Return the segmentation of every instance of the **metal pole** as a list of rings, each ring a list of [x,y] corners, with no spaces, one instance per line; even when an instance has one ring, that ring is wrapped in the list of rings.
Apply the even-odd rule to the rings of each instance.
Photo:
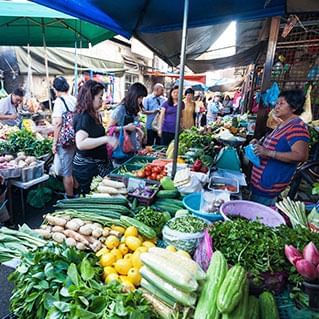
[[[185,65],[186,52],[187,40],[187,30],[188,18],[189,4],[189,0],[185,0],[184,3],[183,27],[182,31],[181,54],[180,71],[179,82],[178,99],[178,103],[176,121],[175,135],[174,144],[173,165],[172,170],[172,177],[174,177],[176,173],[177,163],[178,152],[179,140],[180,122],[181,112],[182,105],[184,77]]]
[[[51,101],[50,84],[49,77],[48,60],[47,49],[45,37],[45,28],[44,21],[42,18],[42,29],[43,41],[45,64],[46,75],[47,89],[48,98],[49,106],[50,111],[52,112],[52,105]]]

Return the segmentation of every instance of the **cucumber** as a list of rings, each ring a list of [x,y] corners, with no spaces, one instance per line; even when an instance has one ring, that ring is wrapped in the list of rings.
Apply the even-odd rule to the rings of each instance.
[[[93,209],[100,210],[105,210],[118,212],[124,214],[129,214],[131,210],[127,207],[122,205],[110,204],[92,204],[88,205],[77,203],[56,203],[55,207],[63,209],[69,209],[82,210],[87,209],[93,211],[95,210]]]
[[[141,222],[133,218],[127,217],[129,216],[123,216],[123,214],[120,218],[121,222],[122,222],[127,226],[125,227],[134,226],[138,229],[138,232],[143,236],[149,239],[152,239],[156,237],[156,233],[153,229]]]
[[[175,300],[179,303],[186,306],[192,306],[196,303],[196,298],[193,294],[189,294],[180,290],[169,283],[151,271],[148,267],[144,266],[143,266],[140,270],[142,277],[144,278],[157,288],[159,290],[165,293]]]
[[[176,190],[160,190],[156,195],[157,198],[172,198],[172,199],[176,198],[181,194]]]
[[[175,199],[170,199],[172,198],[168,199],[161,198],[157,200],[156,199],[156,204],[161,205],[167,205],[176,206],[180,208],[184,208],[184,206],[183,201]]]
[[[128,205],[128,201],[126,198],[122,197],[115,197],[111,198],[107,197],[79,197],[81,198],[68,199],[58,200],[57,203],[62,203],[64,204],[69,203],[90,204],[111,204]]]
[[[219,251],[215,251],[214,253],[207,272],[207,278],[202,290],[195,310],[194,319],[201,319],[205,318],[214,319],[220,319],[220,312],[219,312],[216,304],[218,292],[222,284],[227,273],[227,262],[223,254]]]
[[[251,295],[250,297],[249,295],[248,306],[248,310],[247,319],[259,319],[260,315],[259,310],[259,301],[256,297]]]
[[[232,312],[236,307],[241,299],[247,278],[245,269],[241,265],[237,264],[231,268],[228,272],[222,284],[218,293],[217,300],[217,306],[219,311],[224,314],[225,313],[227,314]]]
[[[275,300],[273,294],[267,291],[265,291],[259,296],[260,316],[261,319],[279,319],[279,315],[277,305]]]

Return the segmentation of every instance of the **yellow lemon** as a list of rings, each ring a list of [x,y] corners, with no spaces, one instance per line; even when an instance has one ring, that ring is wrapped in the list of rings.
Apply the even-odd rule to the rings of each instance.
[[[115,274],[116,274],[116,270],[112,267],[111,266],[107,266],[103,268],[103,278],[107,278],[108,275],[112,273]]]
[[[191,258],[190,254],[187,252],[183,250],[178,250],[176,253],[182,256],[189,258]]]
[[[167,250],[172,252],[176,252],[176,248],[174,246],[170,245],[166,247]]]
[[[99,257],[103,255],[104,254],[108,253],[109,251],[110,250],[105,247],[103,247],[103,248],[99,250],[96,254],[97,257]]]
[[[142,242],[146,240],[142,235],[138,234],[136,237],[140,239]]]
[[[142,278],[139,269],[133,268],[132,268],[130,269],[129,270],[127,276],[128,281],[129,281],[135,286],[141,285],[140,284],[140,282]]]
[[[130,250],[134,251],[142,245],[142,241],[137,237],[133,236],[129,236],[127,237],[126,238],[125,243]]]
[[[144,241],[142,245],[143,246],[147,247],[148,248],[155,247],[155,244],[153,242],[149,241]]]
[[[127,280],[124,280],[121,282],[125,290],[132,291],[136,290],[135,289],[135,287],[131,282]]]
[[[129,250],[127,246],[126,247],[125,243],[121,243],[118,248],[121,252],[123,256],[127,254]]]
[[[99,262],[102,267],[111,266],[116,260],[116,259],[115,255],[114,255],[110,253],[107,253],[102,255]]]
[[[141,252],[137,251],[135,251],[132,256],[131,259],[132,264],[134,268],[140,269],[143,265],[143,264],[140,258]]]
[[[124,235],[125,237],[132,236],[138,236],[138,231],[136,227],[134,226],[129,226],[125,231]]]
[[[114,273],[111,273],[106,277],[105,282],[108,283],[112,281],[119,281],[119,277],[118,274]]]
[[[148,248],[144,246],[140,246],[142,247],[137,248],[135,252],[137,252],[144,253],[148,251]]]
[[[115,255],[116,259],[117,260],[122,258],[123,257],[122,253],[119,249],[115,248],[113,248],[110,253],[114,255]]]
[[[118,231],[119,233],[123,235],[124,234],[126,229],[125,228],[120,226],[113,225],[111,226],[112,230]]]
[[[132,256],[132,253],[130,253],[126,254],[123,258],[124,259],[131,260]]]
[[[107,248],[111,249],[116,248],[118,247],[120,243],[119,239],[115,236],[113,235],[111,235],[107,237],[104,243],[107,247]]]
[[[132,264],[130,260],[128,259],[120,259],[116,261],[114,265],[115,269],[119,274],[123,275],[127,275],[127,274],[129,270],[132,266]]]

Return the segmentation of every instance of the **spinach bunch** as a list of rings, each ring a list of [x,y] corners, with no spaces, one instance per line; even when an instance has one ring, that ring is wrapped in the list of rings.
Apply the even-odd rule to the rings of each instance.
[[[137,318],[152,318],[150,307],[139,292],[124,292],[121,285],[115,281],[104,286],[100,281],[101,269],[97,264],[97,256],[64,246],[57,246],[53,244],[48,245],[35,251],[27,253],[22,259],[21,263],[14,273],[8,278],[16,285],[10,301],[11,310],[20,318],[27,319],[71,319]]]

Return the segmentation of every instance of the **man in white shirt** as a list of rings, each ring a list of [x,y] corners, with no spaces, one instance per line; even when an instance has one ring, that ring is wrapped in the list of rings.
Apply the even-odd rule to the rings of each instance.
[[[19,117],[18,110],[17,110],[19,105],[22,104],[25,93],[23,89],[21,88],[16,88],[13,93],[8,96],[7,97],[0,100],[0,122],[7,125],[14,126],[19,126],[21,122],[21,118]]]
[[[164,90],[164,86],[160,83],[156,83],[153,88],[153,92],[144,99],[143,104],[143,114],[147,115],[146,127],[147,131],[147,145],[152,146],[153,144],[158,145],[160,144],[160,139],[157,132],[152,128],[152,123],[156,115],[160,112],[160,108],[163,103],[167,100],[163,97]]]
[[[53,87],[56,93],[57,98],[56,98],[52,115],[52,123],[54,127],[54,137],[52,149],[53,154],[55,154],[54,163],[55,173],[58,175],[63,177],[63,182],[65,190],[65,197],[70,198],[74,197],[73,188],[75,183],[73,178],[72,171],[72,165],[73,159],[75,152],[75,144],[64,148],[60,143],[60,133],[62,125],[62,117],[63,113],[68,112],[74,112],[76,105],[76,98],[68,93],[69,89],[69,85],[64,77],[60,76],[55,78],[53,83]]]

